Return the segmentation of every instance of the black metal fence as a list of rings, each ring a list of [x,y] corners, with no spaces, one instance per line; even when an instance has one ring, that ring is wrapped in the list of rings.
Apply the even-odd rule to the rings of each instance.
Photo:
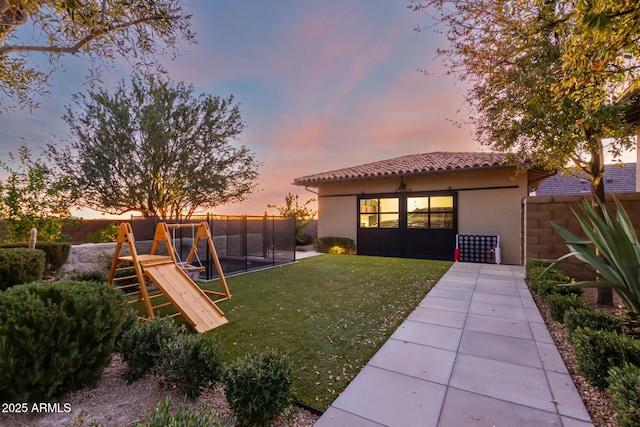
[[[225,275],[277,265],[295,261],[295,219],[276,216],[225,216],[209,215],[193,216],[188,219],[182,218],[167,219],[163,222],[178,224],[194,224],[190,227],[171,230],[172,245],[177,249],[178,258],[182,261],[187,258],[197,231],[197,225],[202,222],[207,222],[211,232],[215,249]],[[162,220],[152,217],[132,216],[131,223],[138,247],[150,247],[150,242],[153,241],[156,225]],[[217,277],[217,272],[206,241],[202,238],[199,243],[195,262],[205,267],[205,272],[200,276],[200,280],[210,280]]]

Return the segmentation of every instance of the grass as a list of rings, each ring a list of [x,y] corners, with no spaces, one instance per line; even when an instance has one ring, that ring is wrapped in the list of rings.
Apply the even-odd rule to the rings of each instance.
[[[302,260],[297,263],[226,279],[234,298],[218,304],[230,322],[205,334],[222,343],[224,363],[230,363],[243,354],[271,349],[276,349],[287,354],[293,366],[292,381],[296,399],[324,410],[355,376],[397,327],[417,305],[450,266],[450,262],[358,256],[323,255]],[[216,287],[214,283],[202,286]]]

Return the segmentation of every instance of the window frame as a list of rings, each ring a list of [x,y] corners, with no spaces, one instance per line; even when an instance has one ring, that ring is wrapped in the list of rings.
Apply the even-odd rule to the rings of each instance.
[[[397,195],[364,195],[358,198],[358,228],[367,229],[399,229],[400,227],[401,214],[402,210],[401,203],[401,197]],[[381,200],[385,199],[394,199],[396,202],[396,210],[381,210],[382,205]],[[380,226],[387,221],[382,221],[383,215],[395,215],[396,217],[394,226]],[[370,216],[368,217],[375,216],[376,218],[375,226],[362,226],[366,222],[362,221],[363,215]],[[374,206],[375,210],[371,211],[363,210],[364,206]],[[372,200],[377,201],[375,205],[370,205],[361,203]]]

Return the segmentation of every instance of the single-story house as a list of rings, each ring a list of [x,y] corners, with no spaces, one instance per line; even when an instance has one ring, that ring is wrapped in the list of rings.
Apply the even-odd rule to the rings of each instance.
[[[541,168],[531,167],[520,171],[508,162],[505,154],[486,152],[434,152],[406,156],[295,178],[294,183],[318,194],[318,237],[347,237],[356,241],[358,254],[370,255],[453,260],[457,235],[499,235],[502,263],[519,265],[522,261],[521,226],[521,200],[542,180],[551,174]]]
[[[559,173],[544,180],[536,189],[535,195],[543,197],[550,196],[573,195],[585,195],[585,197],[590,197],[591,191],[590,183],[586,174],[570,175]],[[636,192],[637,168],[636,163],[627,163],[623,165],[612,164],[610,165],[605,165],[604,178],[605,193],[629,193]]]

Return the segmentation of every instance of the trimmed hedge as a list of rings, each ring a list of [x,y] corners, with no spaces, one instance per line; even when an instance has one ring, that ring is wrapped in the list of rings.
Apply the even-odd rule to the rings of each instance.
[[[578,328],[570,335],[570,340],[573,346],[579,372],[592,384],[601,389],[607,388],[608,384],[607,374],[611,367],[622,367],[625,363],[629,363],[640,366],[640,341],[626,335],[614,332],[584,328]]]
[[[41,280],[45,266],[45,253],[41,250],[36,250],[24,248],[12,248],[8,249],[0,249],[0,292],[15,285],[25,283]]]
[[[570,278],[557,268],[552,268],[545,272],[545,270],[550,263],[545,261],[533,260],[527,263],[526,269],[528,285],[532,292],[543,298],[551,294],[557,294],[568,295],[570,294],[581,295],[583,290],[579,288],[567,286],[560,286],[571,282]]]
[[[92,271],[76,273],[70,276],[68,280],[75,281],[85,281],[99,283],[107,283],[108,279],[108,275],[106,272],[99,270],[94,270]]]
[[[620,427],[635,427],[640,426],[640,367],[628,364],[620,368],[611,368],[609,371],[608,383],[609,381],[609,393],[612,401],[612,405],[617,417]]]
[[[587,303],[577,295],[573,294],[566,295],[562,294],[553,293],[548,295],[544,299],[544,303],[548,306],[550,315],[553,320],[563,323],[565,313],[571,309],[587,308]]]
[[[356,254],[356,246],[354,240],[349,238],[339,237],[323,237],[317,239],[314,243],[314,249],[318,252],[324,253],[343,254],[349,254],[351,255]]]
[[[114,341],[120,329],[127,305],[120,292],[106,285],[84,282],[61,281],[44,283],[32,283],[14,287],[0,294],[0,341],[3,347],[0,353],[0,402],[36,402],[49,401],[62,393],[80,388],[95,382],[108,364],[114,347]]]
[[[45,252],[46,258],[46,268],[51,271],[56,271],[64,264],[67,259],[70,252],[71,246],[69,243],[53,242],[38,241],[36,244],[36,249],[39,249]],[[28,248],[28,242],[15,242],[9,243],[0,244],[0,248]]]
[[[595,330],[601,330],[623,332],[624,330],[624,322],[620,319],[612,315],[605,311],[593,308],[570,308],[565,312],[563,320],[569,334],[572,334],[578,327],[589,328]]]

